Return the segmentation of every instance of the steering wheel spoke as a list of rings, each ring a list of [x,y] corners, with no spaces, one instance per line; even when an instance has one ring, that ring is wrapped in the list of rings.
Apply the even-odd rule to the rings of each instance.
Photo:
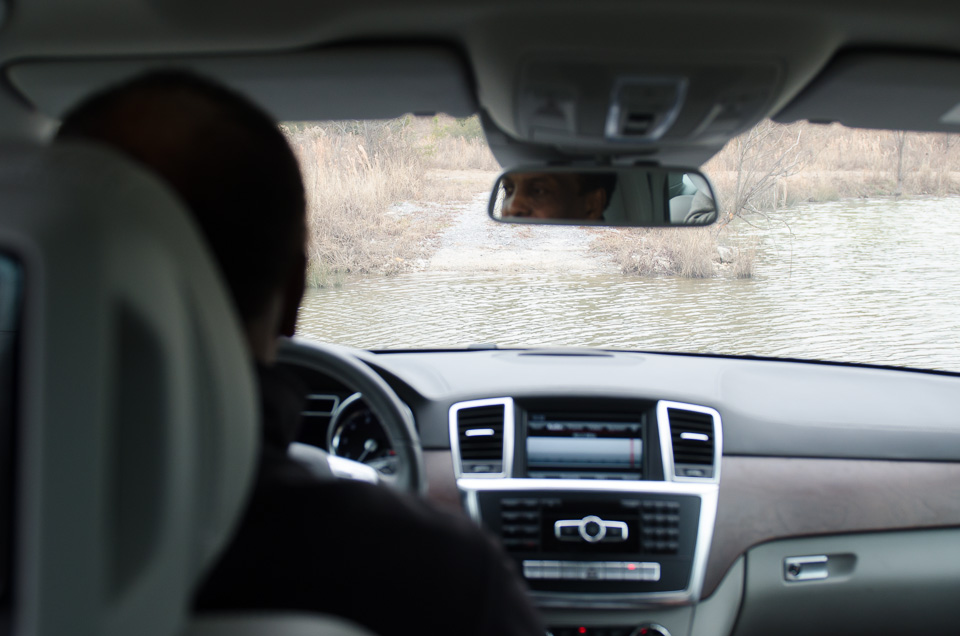
[[[337,380],[363,396],[363,400],[383,427],[392,448],[396,452],[395,471],[388,479],[381,478],[382,483],[398,489],[420,494],[425,492],[424,466],[421,445],[411,412],[386,382],[372,369],[357,357],[352,349],[340,346],[297,340],[283,340],[278,350],[278,361],[284,364],[308,368]]]

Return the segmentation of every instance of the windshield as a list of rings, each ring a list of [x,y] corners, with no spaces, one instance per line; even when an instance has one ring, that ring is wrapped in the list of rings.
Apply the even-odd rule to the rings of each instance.
[[[616,229],[501,224],[487,218],[487,200],[500,168],[485,145],[478,120],[437,117],[372,122],[287,123],[283,128],[300,159],[308,195],[311,221],[309,286],[301,308],[298,330],[302,337],[370,349],[415,348],[567,346],[800,358],[960,371],[960,350],[953,335],[960,332],[960,216],[960,145],[954,135],[858,130],[810,124],[778,125],[767,121],[732,141],[701,169],[715,184],[722,220],[706,228]]]

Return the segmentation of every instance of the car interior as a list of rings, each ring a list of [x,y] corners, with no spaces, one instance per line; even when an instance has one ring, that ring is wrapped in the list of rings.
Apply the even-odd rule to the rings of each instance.
[[[504,169],[672,170],[701,179],[699,169],[729,141],[765,118],[889,130],[960,133],[960,6],[933,2],[626,1],[592,3],[494,0],[228,3],[223,0],[7,0],[0,5],[0,408],[0,633],[35,636],[62,634],[366,634],[334,616],[253,612],[203,616],[190,612],[192,590],[231,536],[249,492],[259,440],[255,382],[235,313],[216,267],[182,205],[161,181],[111,151],[83,144],[48,145],[68,108],[96,90],[151,69],[186,68],[233,86],[282,121],[363,120],[438,113],[479,116],[489,148]],[[750,356],[550,347],[369,350],[295,339],[282,343],[279,360],[309,386],[301,436],[290,452],[328,478],[368,480],[414,494],[477,522],[499,540],[553,636],[738,636],[810,634],[957,634],[960,619],[960,376],[951,371]],[[395,573],[398,586],[414,584],[411,573]]]

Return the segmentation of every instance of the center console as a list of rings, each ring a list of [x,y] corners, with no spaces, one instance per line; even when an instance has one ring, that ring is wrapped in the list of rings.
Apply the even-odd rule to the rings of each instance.
[[[537,602],[544,608],[654,608],[694,603],[699,597],[716,514],[722,434],[719,413],[707,407],[666,401],[500,398],[457,403],[450,408],[450,435],[458,486],[470,515],[499,537],[507,553],[515,560]]]

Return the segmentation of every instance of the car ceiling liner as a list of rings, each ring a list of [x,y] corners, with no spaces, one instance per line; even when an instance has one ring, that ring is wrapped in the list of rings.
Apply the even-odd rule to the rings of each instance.
[[[803,120],[821,123],[837,122],[851,127],[938,132],[960,132],[960,57],[912,52],[897,53],[893,52],[849,51],[838,55],[813,82],[773,118],[776,122],[787,123]]]
[[[10,82],[43,113],[58,119],[82,97],[96,90],[152,69],[169,68],[188,69],[217,79],[248,95],[279,119],[287,121],[394,118],[408,113],[421,114],[446,113],[456,117],[469,116],[477,111],[470,70],[461,56],[449,48],[441,46],[382,45],[378,46],[346,46],[283,54],[127,59],[64,60],[60,59],[26,61],[10,65],[7,70]]]

